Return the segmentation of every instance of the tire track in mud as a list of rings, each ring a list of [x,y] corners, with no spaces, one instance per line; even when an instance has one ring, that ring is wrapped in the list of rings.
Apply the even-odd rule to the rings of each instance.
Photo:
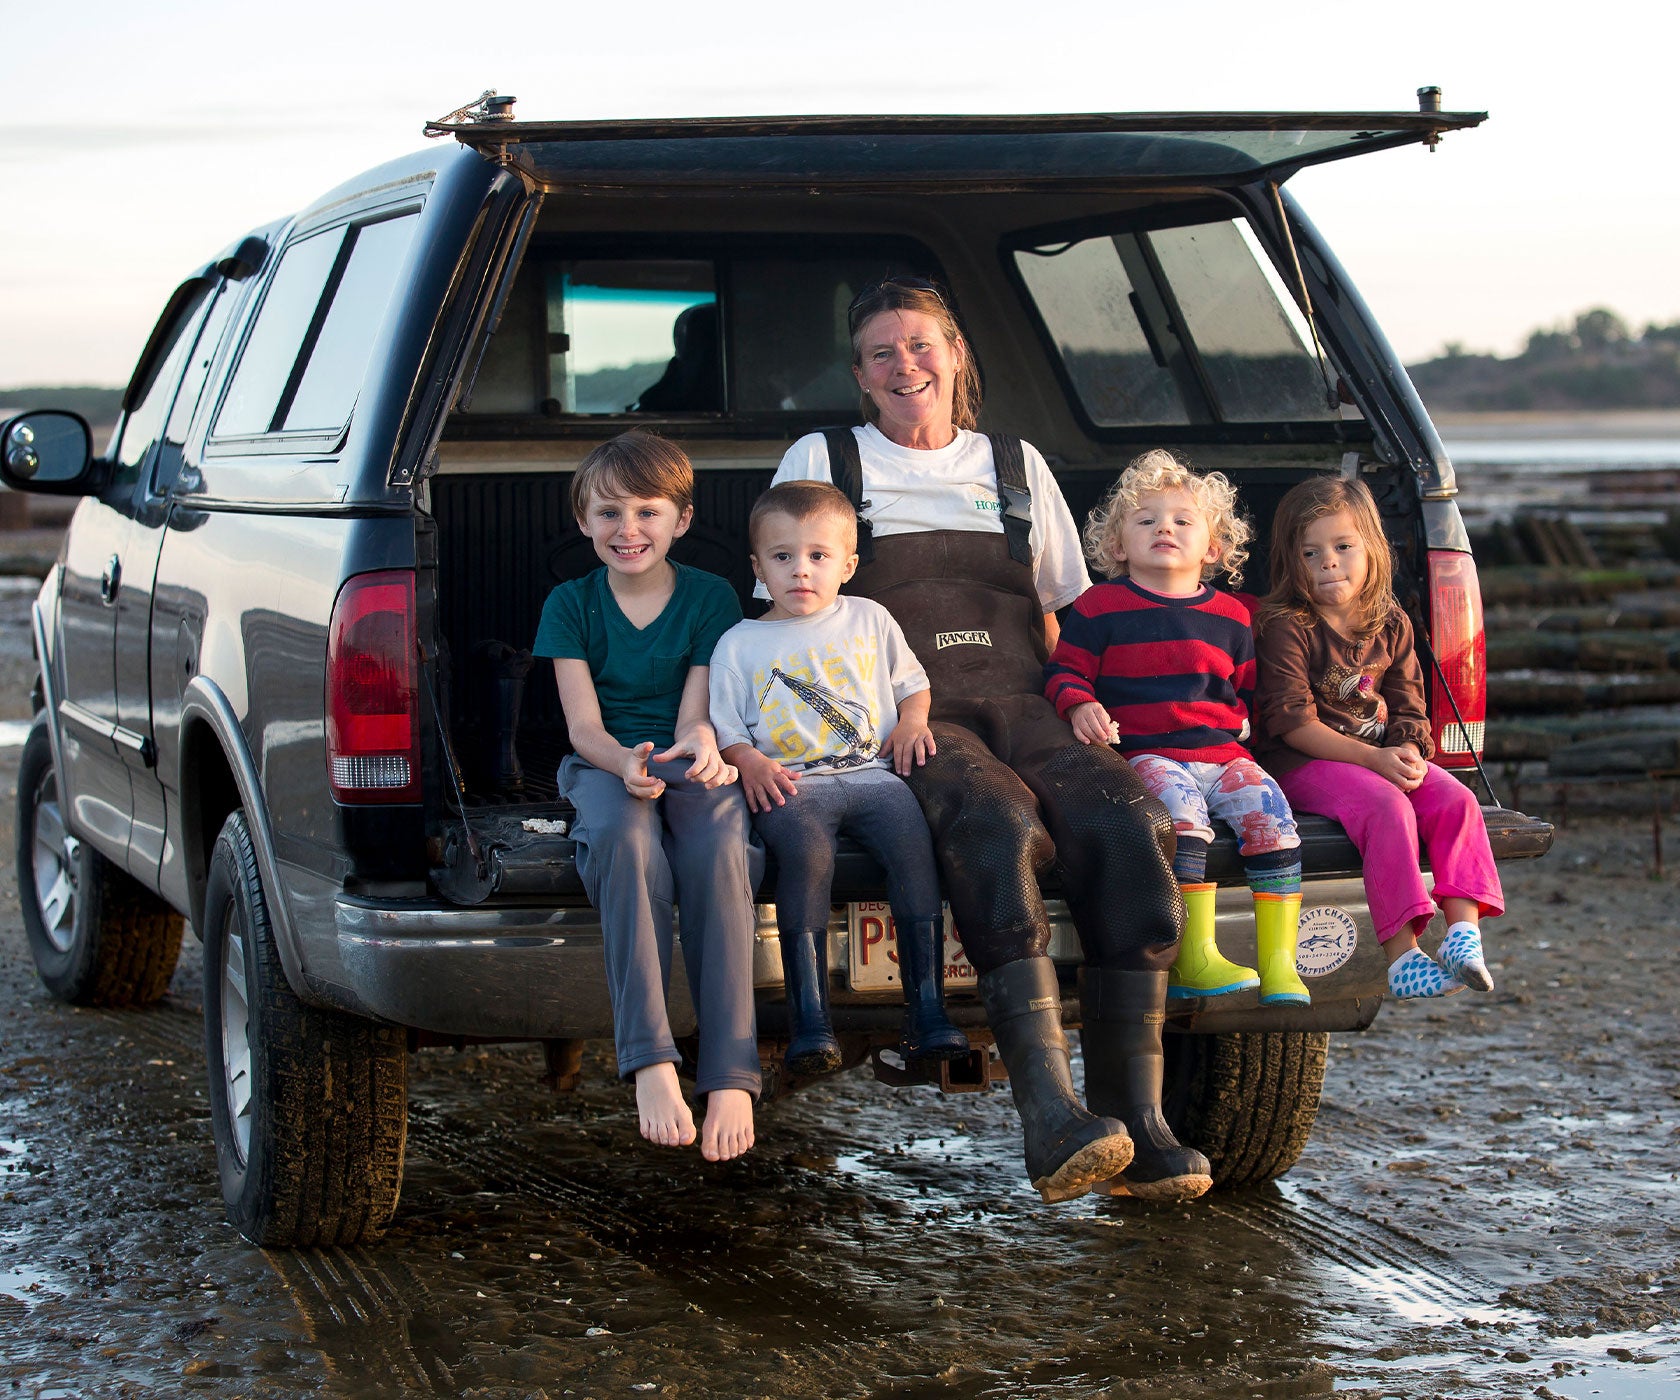
[[[537,1157],[483,1135],[469,1135],[411,1112],[409,1142],[435,1161],[471,1173],[484,1189],[508,1199],[522,1198],[565,1217],[555,1224],[598,1248],[624,1258],[713,1317],[722,1317],[773,1346],[799,1346],[813,1363],[842,1361],[854,1346],[903,1332],[870,1306],[799,1267],[795,1252],[780,1253],[773,1267],[729,1247],[731,1230],[720,1226],[714,1240],[697,1244],[697,1228],[690,1222],[674,1232],[666,1224],[653,1224],[629,1206],[638,1199],[615,1187],[549,1173]],[[764,1229],[745,1221],[738,1228],[744,1232]]]
[[[454,1374],[461,1348],[444,1345],[442,1332],[415,1340],[413,1322],[440,1313],[427,1286],[404,1262],[381,1263],[368,1246],[314,1250],[264,1250],[264,1256],[289,1293],[311,1341],[336,1370],[365,1377],[380,1376],[381,1384],[405,1393],[428,1395],[455,1394],[458,1388]]]

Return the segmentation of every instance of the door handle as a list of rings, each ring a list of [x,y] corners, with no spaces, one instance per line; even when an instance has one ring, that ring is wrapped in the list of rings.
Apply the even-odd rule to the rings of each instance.
[[[121,565],[119,556],[112,555],[101,577],[100,592],[103,604],[113,604],[120,587],[121,577]]]

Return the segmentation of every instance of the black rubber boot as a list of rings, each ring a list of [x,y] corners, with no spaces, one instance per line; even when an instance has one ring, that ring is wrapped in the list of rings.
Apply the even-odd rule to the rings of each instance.
[[[1211,1188],[1211,1165],[1202,1153],[1179,1143],[1162,1115],[1161,1103],[1164,1063],[1162,1032],[1168,981],[1167,971],[1121,971],[1088,967],[1080,970],[1082,1037],[1088,1103],[1093,1111],[1120,1119],[1131,1135],[1135,1150],[1130,1165],[1116,1177],[1093,1188],[1101,1194],[1128,1195],[1155,1201],[1190,1200]]]
[[[831,1025],[828,996],[827,929],[815,930],[781,931],[779,936],[789,1028],[789,1042],[784,1061],[787,1071],[798,1076],[811,1076],[838,1071],[843,1060]]]
[[[1097,1183],[1114,1178],[1131,1161],[1132,1145],[1121,1122],[1091,1115],[1080,1103],[1072,1088],[1068,1042],[1061,1026],[1060,995],[1054,966],[1048,957],[1039,956],[1010,962],[980,977],[979,985],[988,1020],[1010,1080],[1012,1094],[1021,1119],[1028,1176],[1045,1201],[1055,1203],[1083,1196]]]
[[[965,1057],[970,1049],[966,1036],[949,1019],[945,1009],[943,991],[943,921],[921,920],[897,925],[897,958],[906,1006],[899,1051],[906,1060],[957,1060]]]

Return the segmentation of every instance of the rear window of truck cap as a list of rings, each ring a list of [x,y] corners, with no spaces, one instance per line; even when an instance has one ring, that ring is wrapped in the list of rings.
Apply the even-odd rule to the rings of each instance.
[[[1144,184],[1189,180],[1213,186],[1284,177],[1305,166],[1408,144],[1431,142],[1444,132],[1478,125],[1486,113],[1189,113],[1038,116],[737,118],[559,123],[531,122],[460,123],[427,128],[492,153],[547,186],[574,187],[603,183],[684,188],[809,186],[976,189],[1118,182]]]

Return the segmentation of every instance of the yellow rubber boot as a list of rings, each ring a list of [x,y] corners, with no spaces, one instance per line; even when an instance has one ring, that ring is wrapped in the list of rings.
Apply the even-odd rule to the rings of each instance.
[[[1310,994],[1298,974],[1296,963],[1297,939],[1301,900],[1301,893],[1279,894],[1255,892],[1253,896],[1255,913],[1258,959],[1260,966],[1260,1003],[1265,1004],[1310,1004]]]
[[[1220,955],[1215,944],[1215,914],[1216,884],[1182,884],[1181,889],[1187,910],[1186,928],[1176,959],[1170,971],[1167,998],[1212,997],[1261,986],[1259,974],[1253,969],[1229,961]]]

